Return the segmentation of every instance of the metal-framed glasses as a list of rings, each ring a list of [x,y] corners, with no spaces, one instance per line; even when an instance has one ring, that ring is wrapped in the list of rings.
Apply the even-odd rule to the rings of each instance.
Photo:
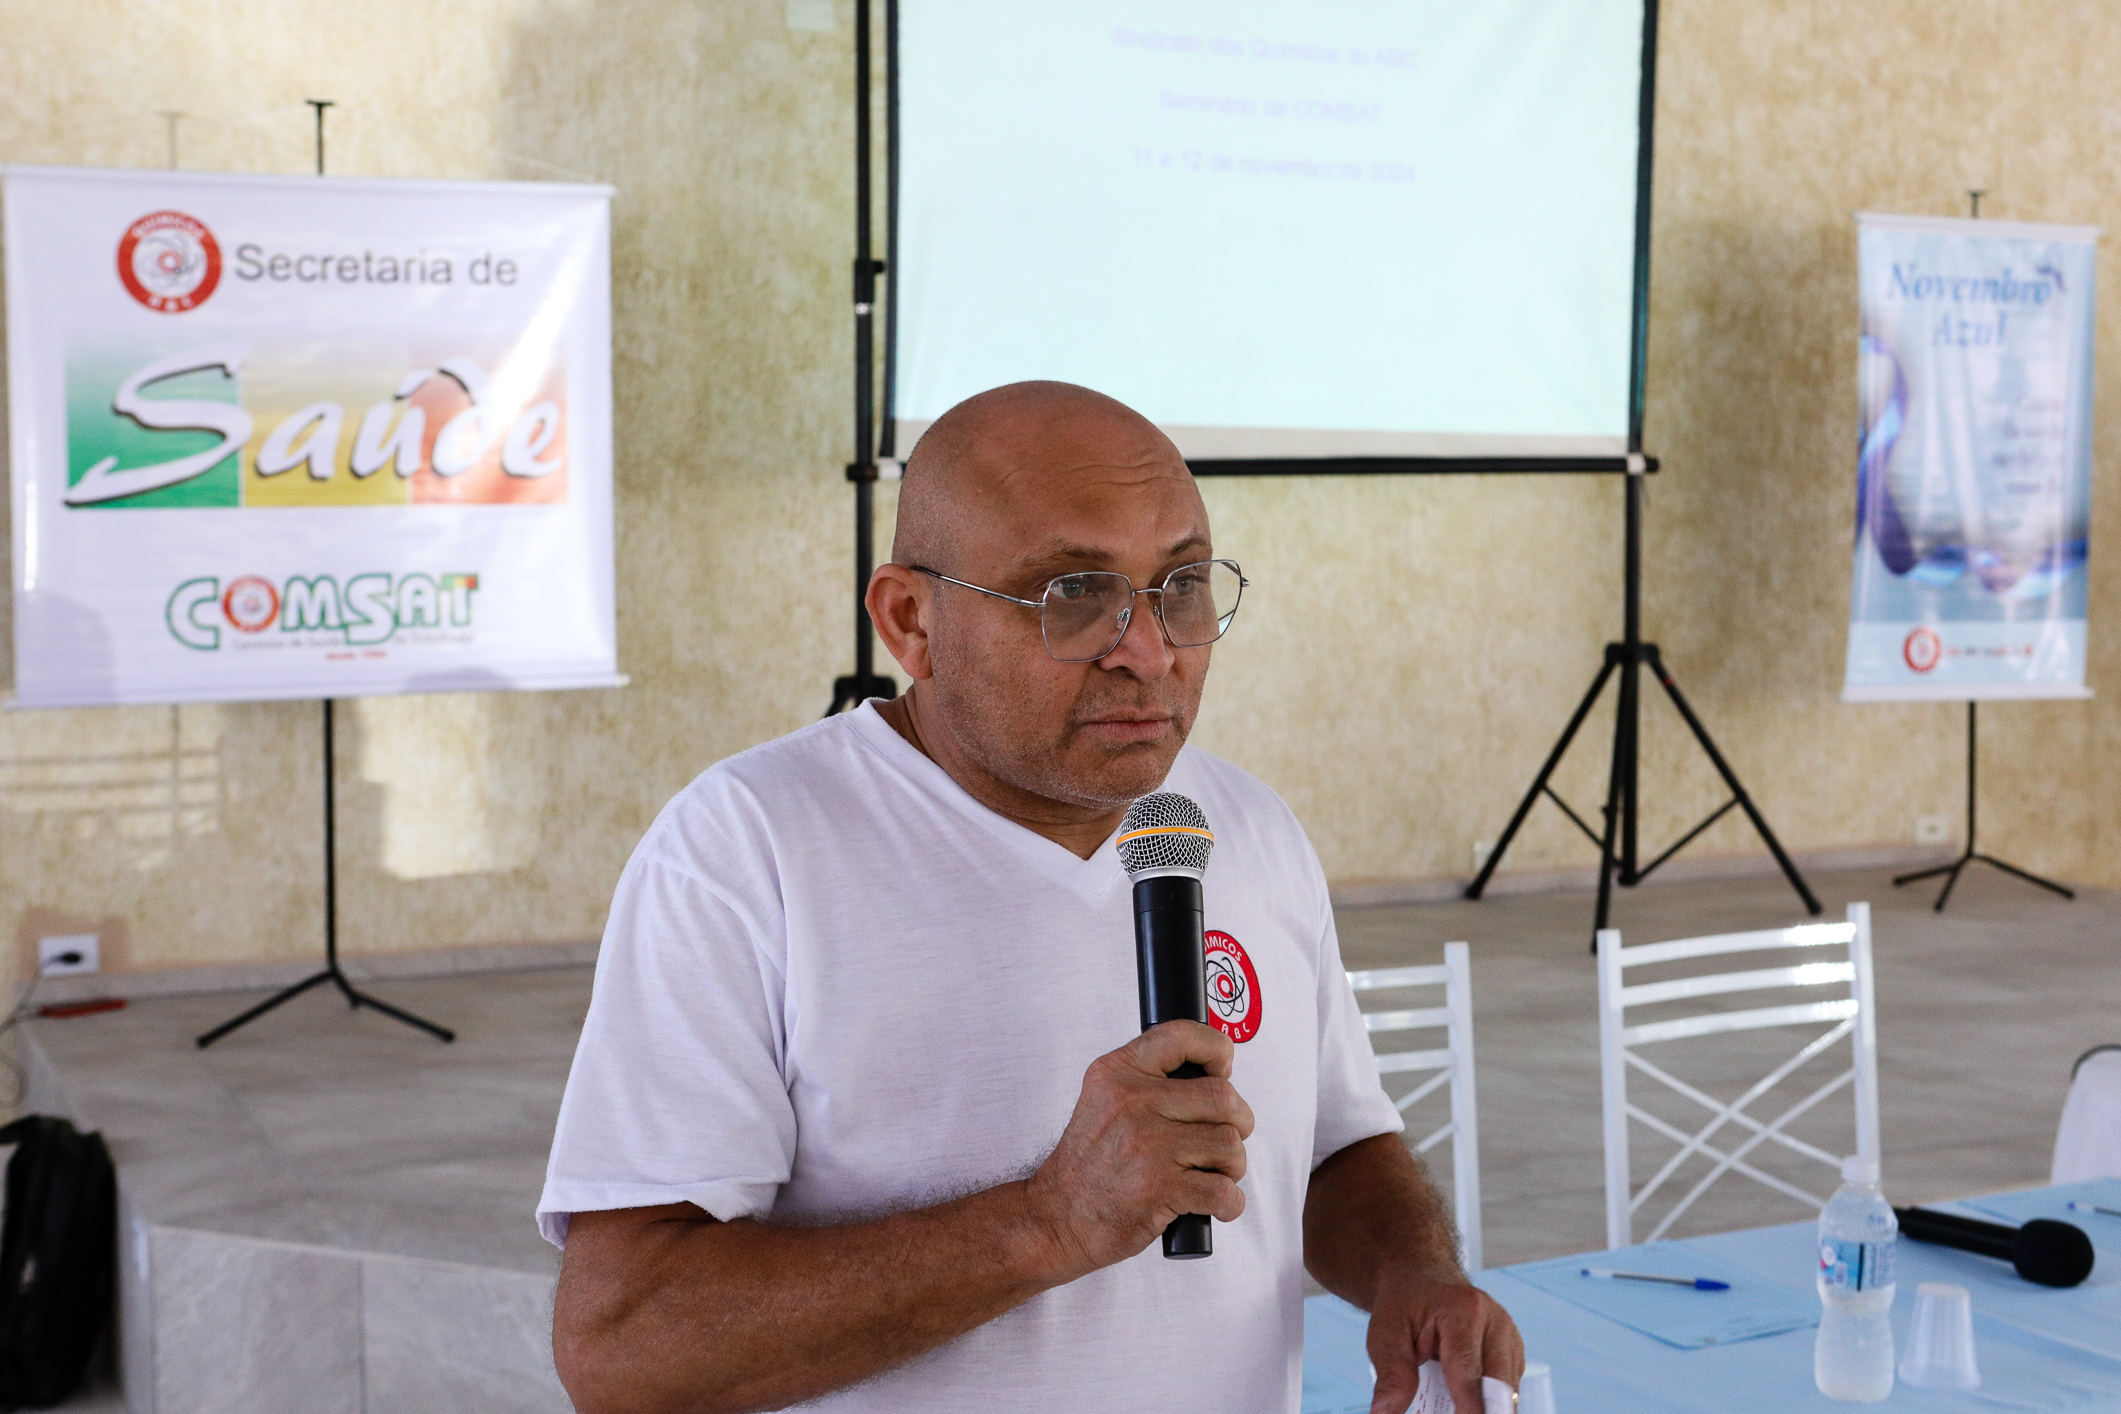
[[[1152,608],[1170,645],[1181,648],[1203,646],[1221,638],[1234,620],[1244,588],[1249,584],[1236,561],[1221,559],[1182,565],[1168,573],[1160,584],[1137,589],[1125,574],[1103,571],[1072,572],[1051,578],[1039,598],[1024,598],[961,580],[917,564],[909,568],[941,581],[1040,611],[1043,637],[1049,655],[1060,662],[1098,661],[1117,648],[1127,631],[1137,595],[1153,595]]]

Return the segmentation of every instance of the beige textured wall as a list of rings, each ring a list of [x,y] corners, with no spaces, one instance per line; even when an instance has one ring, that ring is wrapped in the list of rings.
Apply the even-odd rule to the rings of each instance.
[[[817,0],[468,0],[460,5],[0,0],[0,161],[155,167],[167,156],[162,110],[178,110],[184,167],[302,172],[310,161],[307,97],[332,97],[331,168],[341,174],[467,178],[591,177],[613,183],[621,664],[634,683],[622,691],[371,700],[345,709],[339,770],[345,946],[353,953],[594,935],[622,859],[661,801],[714,759],[808,722],[847,663],[846,315],[850,3],[837,0],[835,31],[807,31]],[[1910,840],[1915,814],[1957,811],[1960,708],[1839,705],[1855,431],[1852,211],[1958,212],[1976,184],[1997,216],[2121,225],[2121,44],[2096,8],[1959,3],[1667,0],[1660,83],[1649,442],[1665,463],[1651,496],[1646,623],[1789,844],[1810,849]],[[1207,482],[1219,540],[1258,580],[1240,629],[1220,652],[1198,740],[1254,768],[1289,795],[1341,880],[1466,873],[1474,841],[1493,837],[1617,627],[1620,490],[1610,479],[1393,478]],[[320,907],[317,708],[278,704],[11,714],[0,718],[0,919],[25,951],[38,932],[101,927],[115,968],[312,956]],[[1986,719],[1986,839],[2029,866],[2119,885],[2121,703],[1995,706]],[[1661,842],[1721,800],[1711,773],[1654,703],[1646,745],[1647,843]],[[1593,852],[1544,806],[1510,860],[1516,868],[1589,863]],[[2121,435],[2112,278],[2102,320],[2101,462]],[[2093,682],[2115,683],[2115,578],[2094,581]],[[1560,781],[1586,807],[1599,791],[1603,713]],[[2094,519],[2094,566],[2117,564],[2117,490],[2102,473]],[[1749,833],[1727,820],[1694,848],[1749,853]]]

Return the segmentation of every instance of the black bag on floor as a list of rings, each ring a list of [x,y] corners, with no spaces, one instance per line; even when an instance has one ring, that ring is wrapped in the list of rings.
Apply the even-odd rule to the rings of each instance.
[[[18,1146],[7,1162],[4,1222],[0,1222],[0,1409],[47,1408],[60,1403],[80,1386],[110,1310],[115,1255],[115,1174],[100,1133],[81,1134],[64,1119],[31,1115],[0,1128],[0,1143]]]

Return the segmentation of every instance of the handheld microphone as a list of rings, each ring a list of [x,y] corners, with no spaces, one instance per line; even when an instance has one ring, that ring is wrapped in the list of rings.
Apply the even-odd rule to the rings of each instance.
[[[2022,1279],[2052,1287],[2074,1287],[2091,1274],[2095,1260],[2095,1249],[2085,1232],[2071,1224],[2049,1219],[2034,1219],[2017,1228],[1915,1207],[1894,1209],[1902,1234],[1914,1240],[1948,1246],[2012,1262]]]
[[[1176,1019],[1207,1022],[1202,880],[1214,840],[1202,811],[1194,801],[1174,792],[1158,792],[1137,800],[1126,812],[1115,847],[1132,884],[1141,1029]],[[1213,1254],[1210,1218],[1202,1213],[1175,1217],[1162,1235],[1163,1252],[1167,1259],[1203,1258]],[[1194,1078],[1206,1073],[1197,1063],[1188,1062],[1168,1074],[1173,1078]]]

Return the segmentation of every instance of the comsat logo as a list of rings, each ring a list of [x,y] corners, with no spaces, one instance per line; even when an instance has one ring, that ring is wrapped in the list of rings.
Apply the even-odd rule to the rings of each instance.
[[[166,604],[166,623],[172,635],[189,648],[209,652],[223,647],[224,627],[239,636],[231,641],[239,645],[268,633],[330,635],[329,641],[368,646],[382,644],[404,630],[469,629],[472,621],[472,598],[480,583],[475,572],[438,575],[372,573],[353,576],[342,587],[334,576],[290,576],[279,586],[258,575],[243,575],[224,584],[218,577],[199,577],[178,585]]]

